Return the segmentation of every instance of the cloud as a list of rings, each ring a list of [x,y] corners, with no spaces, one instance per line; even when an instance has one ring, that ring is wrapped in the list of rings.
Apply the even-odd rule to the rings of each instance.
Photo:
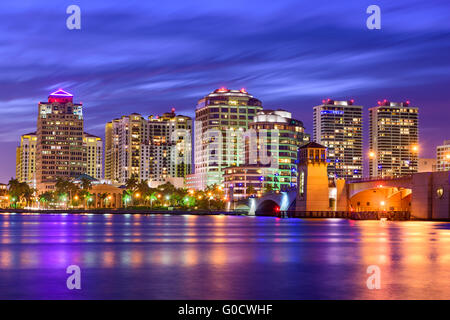
[[[382,12],[382,30],[370,31],[365,27],[366,9],[370,1],[350,1],[320,0],[313,2],[288,0],[280,2],[242,1],[234,0],[226,2],[206,0],[187,1],[76,1],[82,11],[82,30],[70,32],[65,26],[67,4],[60,0],[24,1],[3,0],[0,7],[0,144],[18,140],[21,133],[35,127],[38,101],[44,100],[51,91],[61,87],[73,93],[76,100],[83,102],[86,126],[94,134],[102,136],[106,121],[136,111],[144,115],[157,114],[172,107],[192,115],[198,99],[220,86],[235,88],[245,87],[268,107],[275,106],[289,109],[311,129],[311,107],[326,97],[351,97],[369,106],[381,97],[391,96],[394,101],[406,97],[428,109],[431,103],[443,110],[443,118],[450,116],[446,106],[445,88],[450,84],[448,53],[450,46],[447,3],[443,0],[379,2]],[[425,140],[437,142],[445,138],[424,130]],[[446,132],[446,125],[436,121],[439,130]],[[0,171],[0,180],[12,173]],[[421,125],[429,123],[421,120]]]

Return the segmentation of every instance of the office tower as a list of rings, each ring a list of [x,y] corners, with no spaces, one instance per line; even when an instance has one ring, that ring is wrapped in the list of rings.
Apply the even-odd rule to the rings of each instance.
[[[244,89],[238,90],[232,90],[224,88],[220,88],[211,93],[199,100],[196,108],[195,129],[195,172],[196,178],[192,180],[197,182],[196,189],[203,189],[208,185],[223,183],[223,169],[230,166],[236,166],[244,163],[244,146],[242,136],[244,131],[252,121],[257,112],[262,109],[261,101],[255,98]]]
[[[36,145],[37,139],[36,132],[21,135],[20,147],[19,145],[16,149],[16,179],[20,182],[25,182],[32,188],[36,188],[36,177],[35,173],[36,169],[35,163],[36,159]]]
[[[50,94],[47,102],[40,102],[38,106],[36,161],[36,170],[37,190],[42,191],[53,190],[57,178],[69,178],[76,177],[86,172],[86,156],[83,145],[83,123],[82,104],[73,102],[73,95],[63,90],[59,90]]]
[[[445,140],[441,146],[437,146],[436,152],[437,164],[437,171],[449,171],[450,169],[450,140]]]
[[[268,188],[275,191],[286,191],[297,187],[297,154],[299,147],[309,142],[309,135],[305,134],[302,122],[292,118],[292,114],[286,110],[262,110],[258,112],[249,126],[248,134],[244,134],[245,152],[245,161],[243,165],[229,167],[225,169],[224,176],[224,183],[227,194],[233,194],[229,198],[235,200],[246,198],[251,195],[247,192],[253,189],[253,193],[259,195],[265,191],[263,190]]]
[[[173,178],[182,178],[191,171],[191,138],[192,120],[188,117],[175,114],[174,108],[172,111],[161,116],[150,116],[147,121],[139,114],[134,113],[128,116],[124,116],[107,123],[105,129],[105,178],[114,182],[124,184],[133,174],[138,180],[158,183],[166,181],[174,182]]]
[[[21,136],[21,143],[16,149],[16,178],[21,182],[26,182],[30,187],[35,188],[36,186],[36,152],[37,136],[35,132],[27,134]],[[83,133],[83,145],[86,155],[86,173],[91,176],[97,179],[102,179],[102,151],[103,147],[101,138],[87,133]]]
[[[92,177],[98,180],[102,179],[102,174],[103,152],[103,143],[101,138],[99,137],[85,132],[83,136],[83,142],[86,152],[86,173]]]
[[[392,102],[386,100],[378,102],[378,106],[369,109],[369,132],[370,138],[369,164],[370,176],[375,177],[395,177],[412,174],[418,171],[418,145],[419,141],[418,132],[418,108],[410,106],[410,102]]]
[[[363,107],[355,105],[353,100],[345,101],[336,101],[329,99],[325,99],[322,105],[315,106],[313,118],[314,123],[313,134],[313,140],[327,148],[328,168],[328,176],[332,177],[349,179],[356,178],[362,178],[362,111]]]
[[[171,112],[165,113],[161,116],[150,116],[148,120],[148,137],[141,146],[142,153],[141,168],[140,178],[144,180],[149,181],[150,185],[155,186],[166,181],[169,181],[178,186],[183,186],[185,176],[191,173],[191,142],[192,118],[175,114],[175,108]],[[175,178],[180,178],[178,182]]]

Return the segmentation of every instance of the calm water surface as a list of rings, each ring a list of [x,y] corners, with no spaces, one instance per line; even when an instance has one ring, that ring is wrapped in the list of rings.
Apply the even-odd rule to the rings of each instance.
[[[0,214],[0,298],[17,299],[383,299],[450,299],[450,224],[434,222],[398,222],[358,221],[335,219],[320,220],[282,219],[267,217],[136,215],[68,215]],[[68,290],[66,286],[66,267],[74,264],[80,266],[82,274],[81,290]],[[378,265],[381,270],[381,290],[369,290],[366,285],[368,265]]]

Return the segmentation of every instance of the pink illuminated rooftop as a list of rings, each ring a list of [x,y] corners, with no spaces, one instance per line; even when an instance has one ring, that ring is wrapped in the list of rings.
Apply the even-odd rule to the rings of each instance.
[[[73,95],[62,89],[58,89],[58,90],[54,92],[49,95],[49,101],[50,103],[57,102],[62,103],[73,102]]]

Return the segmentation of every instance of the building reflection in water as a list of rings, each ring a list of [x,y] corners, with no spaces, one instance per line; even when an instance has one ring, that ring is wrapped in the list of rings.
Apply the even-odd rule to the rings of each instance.
[[[263,217],[139,215],[20,215],[0,214],[0,298],[74,298],[73,294],[65,289],[66,268],[73,263],[81,267],[85,289],[75,298],[222,299],[417,299],[450,298],[450,286],[447,280],[450,275],[450,224],[439,222],[404,222],[354,221],[335,219],[304,220]],[[367,269],[371,265],[378,265],[381,271],[381,290],[369,290],[366,285]]]

